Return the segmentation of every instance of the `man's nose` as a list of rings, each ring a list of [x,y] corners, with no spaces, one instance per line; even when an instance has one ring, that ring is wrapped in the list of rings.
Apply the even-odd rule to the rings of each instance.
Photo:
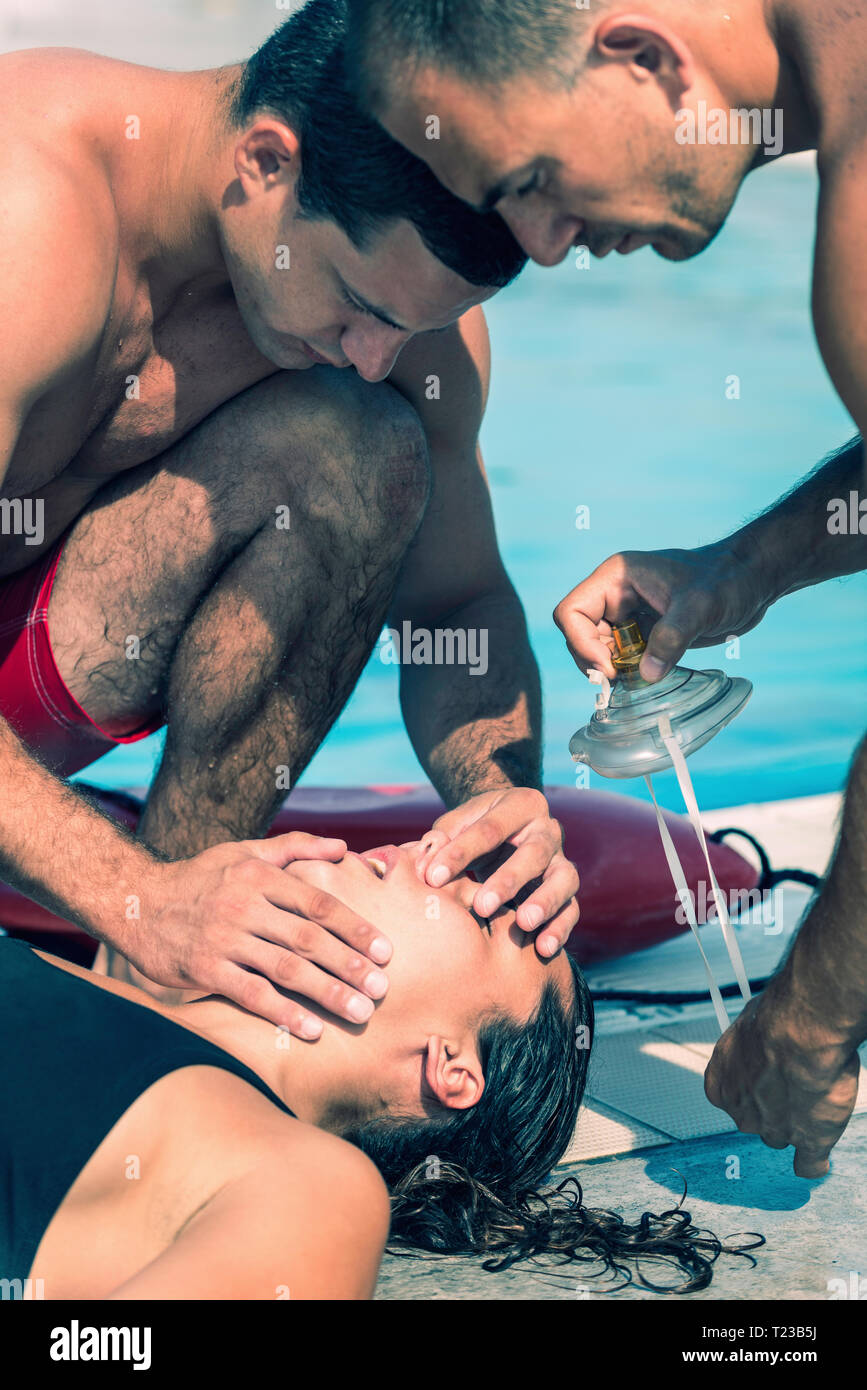
[[[514,236],[532,260],[544,266],[553,266],[562,262],[583,229],[582,220],[569,214],[561,214],[545,211],[539,214],[519,211],[509,206],[506,201],[500,209]]]
[[[381,331],[377,329],[361,331],[354,329],[344,334],[341,344],[342,350],[364,380],[373,383],[383,381],[389,376],[402,349],[411,335],[395,330],[385,328]]]

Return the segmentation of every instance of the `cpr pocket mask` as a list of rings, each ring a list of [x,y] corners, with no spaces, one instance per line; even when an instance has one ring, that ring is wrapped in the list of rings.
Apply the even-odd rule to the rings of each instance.
[[[748,1001],[751,995],[740,949],[713,869],[686,758],[721,731],[742,709],[752,693],[752,683],[742,678],[732,678],[719,671],[696,671],[677,666],[660,681],[650,685],[637,672],[646,645],[636,622],[613,626],[615,649],[611,658],[618,676],[612,684],[600,672],[590,671],[590,680],[601,687],[593,717],[588,724],[573,735],[569,745],[572,758],[608,778],[644,777],[654,804],[661,841],[678,896],[702,957],[717,1019],[722,1032],[729,1027],[728,1015],[699,934],[693,899],[682,866],[653,790],[652,774],[673,767],[689,818],[704,855],[720,928],[743,1000]]]

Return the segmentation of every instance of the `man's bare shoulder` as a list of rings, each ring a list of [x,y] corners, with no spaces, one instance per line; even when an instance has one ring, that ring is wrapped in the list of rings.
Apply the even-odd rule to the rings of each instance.
[[[115,69],[130,67],[74,49],[39,49],[0,55],[0,122],[6,135],[0,157],[3,180],[0,189],[0,210],[7,216],[21,215],[23,233],[28,217],[42,220],[41,246],[75,239],[77,251],[85,251],[98,236],[104,261],[117,241],[117,213],[94,110],[108,101],[108,87],[116,81]]]
[[[10,332],[6,335],[9,363],[4,352],[4,372],[11,367],[25,398],[34,396],[91,350],[102,334],[111,308],[118,255],[118,218],[107,176],[91,152],[80,146],[73,137],[48,139],[44,130],[16,122],[5,125],[6,137],[0,157],[0,239],[4,248],[0,276],[0,301]]]
[[[818,6],[811,0],[785,0],[779,9],[783,19],[781,28],[783,53],[796,68],[807,102],[816,122],[819,163],[829,165],[845,158],[848,149],[857,149],[867,137],[867,103],[865,99],[864,65],[867,60],[867,8],[842,0],[826,0]]]
[[[39,47],[0,54],[0,107],[4,120],[18,122],[35,117],[45,136],[64,125],[72,130],[92,98],[97,98],[97,109],[103,112],[115,86],[121,85],[129,91],[132,79],[140,74],[158,76],[160,71],[71,47]]]
[[[831,378],[861,433],[867,433],[867,234],[867,132],[819,165],[821,189],[818,214],[813,286],[813,314],[818,343]]]

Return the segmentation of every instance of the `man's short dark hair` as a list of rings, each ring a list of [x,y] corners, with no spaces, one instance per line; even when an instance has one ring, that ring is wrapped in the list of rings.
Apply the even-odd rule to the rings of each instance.
[[[498,214],[480,214],[448,192],[424,164],[395,141],[376,122],[362,113],[347,76],[344,53],[347,24],[347,0],[312,0],[290,17],[248,61],[233,99],[230,119],[241,128],[258,114],[269,113],[290,124],[300,139],[301,174],[296,196],[303,216],[335,221],[358,248],[365,249],[374,234],[396,220],[409,219],[432,254],[471,284],[487,288],[507,285],[526,264],[526,256]]]
[[[407,62],[449,70],[464,80],[494,85],[524,73],[543,74],[555,85],[572,86],[579,63],[574,47],[577,13],[575,0],[350,0],[350,30],[349,49],[356,79],[367,103],[375,110],[382,103],[377,78],[380,74],[397,72]]]

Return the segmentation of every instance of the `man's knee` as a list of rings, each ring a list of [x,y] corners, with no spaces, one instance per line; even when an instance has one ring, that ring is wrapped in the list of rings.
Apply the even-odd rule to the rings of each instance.
[[[328,517],[351,528],[356,539],[392,540],[404,545],[415,533],[427,507],[431,483],[428,445],[420,419],[411,405],[391,385],[364,383],[352,372],[320,368],[308,373],[281,373],[262,384],[267,400],[268,453],[280,479],[314,519]],[[259,413],[257,430],[267,427]]]
[[[428,443],[420,418],[410,403],[388,384],[372,386],[359,382],[374,395],[365,399],[352,454],[352,467],[349,481],[366,504],[366,524],[377,536],[390,535],[400,542],[412,539],[424,515],[430,497],[431,477]]]

